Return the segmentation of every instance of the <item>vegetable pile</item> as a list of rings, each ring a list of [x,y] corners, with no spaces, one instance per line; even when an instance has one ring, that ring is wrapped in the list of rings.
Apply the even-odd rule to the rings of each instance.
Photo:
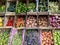
[[[14,26],[14,17],[10,17],[9,16],[8,21],[6,25],[7,26]]]
[[[17,8],[16,12],[19,13],[25,13],[27,10],[26,4],[21,2],[18,2]]]
[[[9,39],[9,35],[10,37],[9,31],[5,30],[1,31],[0,29],[0,45],[8,45]]]
[[[2,1],[4,0],[0,0],[0,12],[5,12],[6,7],[5,4],[6,0]]]
[[[35,4],[36,3],[29,3],[29,5],[27,9],[28,12],[31,11],[35,12],[36,9]]]
[[[53,36],[51,31],[43,31],[42,34],[42,45],[54,45],[53,41],[53,37],[51,36]]]
[[[54,33],[54,44],[56,45],[60,45],[60,31],[54,31],[53,35]]]
[[[50,8],[49,11],[53,13],[56,12],[54,13],[59,12],[60,12],[58,4],[58,2],[49,2],[50,7],[48,8]]]
[[[17,17],[16,27],[24,27],[25,25],[25,21],[23,17]]]
[[[40,0],[39,5],[39,11],[42,12],[48,11],[48,4],[47,0]]]
[[[0,17],[0,26],[1,28],[4,24],[4,18],[2,17]]]
[[[41,16],[37,19],[40,21],[38,21],[39,23],[39,27],[47,27],[47,20],[48,22],[47,17],[43,16]]]
[[[16,8],[16,3],[14,2],[10,2],[10,4],[7,10],[10,12],[15,12]]]
[[[57,28],[60,28],[60,16],[50,16],[49,20],[50,18],[50,26]]]
[[[22,31],[20,30],[14,37],[12,43],[12,45],[22,45]]]
[[[37,27],[37,22],[36,17],[32,16],[28,16],[27,21],[26,27]]]
[[[26,34],[25,41],[24,45],[39,45],[39,38],[38,40],[39,35],[37,30],[27,30]]]

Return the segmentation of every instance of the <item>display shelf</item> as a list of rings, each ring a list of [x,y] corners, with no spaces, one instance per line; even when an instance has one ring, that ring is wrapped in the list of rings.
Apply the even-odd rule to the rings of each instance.
[[[26,15],[26,13],[19,13],[21,14],[16,14],[17,16],[22,15]]]
[[[48,14],[50,15],[54,16],[52,15],[59,16],[60,16],[60,14],[54,13],[49,14],[51,13]]]
[[[13,27],[0,27],[1,30],[4,30],[7,29],[5,30],[10,29]]]
[[[7,16],[11,16],[9,15],[14,16],[15,14],[15,12],[6,12],[5,15]]]
[[[5,16],[5,13],[0,13],[0,16]]]
[[[15,1],[17,0],[7,0],[8,2]]]
[[[50,13],[46,12],[38,12],[38,15],[48,15]]]
[[[38,29],[38,27],[29,27],[31,28],[27,27],[26,26],[26,30],[29,29]]]
[[[25,27],[19,27],[16,29],[20,30],[21,29],[25,29]]]
[[[38,15],[37,12],[27,12],[27,15]]]
[[[39,29],[48,29],[46,30],[50,29],[54,29],[51,27],[39,27]]]

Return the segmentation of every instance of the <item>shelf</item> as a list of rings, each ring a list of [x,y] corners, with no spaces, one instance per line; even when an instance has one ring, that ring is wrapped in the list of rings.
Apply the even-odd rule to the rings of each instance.
[[[52,14],[54,13],[50,14],[49,12],[49,16],[50,15],[54,16],[52,15],[59,16],[60,16],[60,14],[55,14],[57,13]]]
[[[38,29],[38,27],[30,27],[32,28],[26,27],[26,29]]]
[[[8,2],[15,1],[17,0],[7,0]]]
[[[20,15],[26,15],[26,13],[19,13],[21,14],[16,14],[17,16]]]
[[[27,12],[27,15],[38,15],[37,12]]]
[[[38,12],[38,15],[48,15],[50,13],[46,12]]]
[[[5,16],[5,13],[0,13],[0,16]]]
[[[21,29],[25,29],[25,27],[19,27],[16,29],[20,30]]]
[[[39,29],[54,29],[51,27],[39,27]]]
[[[15,16],[15,12],[6,12],[6,14],[4,15],[9,16]]]
[[[0,27],[1,30],[7,29],[5,30],[10,29],[13,27]]]

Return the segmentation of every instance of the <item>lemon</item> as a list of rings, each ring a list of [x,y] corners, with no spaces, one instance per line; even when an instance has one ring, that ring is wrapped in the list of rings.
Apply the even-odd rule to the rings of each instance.
[[[3,23],[0,23],[0,27],[3,26]]]

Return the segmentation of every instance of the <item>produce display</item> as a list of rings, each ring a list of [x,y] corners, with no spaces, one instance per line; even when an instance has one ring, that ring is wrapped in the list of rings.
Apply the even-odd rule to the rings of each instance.
[[[49,20],[50,18],[50,26],[57,28],[60,28],[60,16],[50,16]]]
[[[36,7],[35,3],[29,3],[29,5],[27,9],[27,12],[31,11],[35,12],[36,11]]]
[[[49,2],[49,12],[55,13],[54,12],[56,13],[57,11],[59,13],[60,12],[58,4],[58,2]]]
[[[5,4],[6,0],[2,1],[4,0],[0,0],[0,12],[5,12],[5,8],[6,8]]]
[[[27,21],[26,27],[37,27],[37,18],[33,16],[28,16]]]
[[[8,21],[6,25],[7,26],[14,26],[14,17],[10,17],[9,16]]]
[[[53,36],[51,31],[42,31],[42,45],[54,45],[53,41],[53,37],[51,36]]]
[[[5,30],[1,31],[3,30],[0,30],[0,45],[8,45],[9,39],[9,35],[10,37],[9,31]]]
[[[14,37],[12,43],[12,45],[22,45],[22,31],[20,30]]]
[[[48,22],[46,21],[48,21],[47,17],[43,16],[41,16],[38,18],[39,22],[38,20],[39,24],[38,22],[39,26],[40,27],[47,27]]]
[[[39,42],[39,38],[38,40],[39,35],[37,30],[27,30],[26,33],[25,37],[25,41],[24,45],[40,45]]]
[[[0,26],[1,28],[4,24],[4,17],[0,17]]]
[[[24,27],[25,25],[25,21],[23,17],[17,17],[16,26],[17,27]]]
[[[54,31],[53,35],[54,33],[54,44],[56,45],[60,45],[60,31]]]
[[[39,11],[42,12],[48,11],[48,2],[47,1],[49,0],[39,0]]]
[[[58,7],[60,7],[58,3],[60,3],[60,0],[56,1],[58,0],[0,0],[0,45],[60,45],[60,30],[59,32],[60,28],[60,15],[59,17],[60,14],[56,14],[59,13],[60,13],[60,8]],[[48,13],[48,15],[46,14],[44,13]],[[50,14],[53,13],[55,14]],[[11,28],[9,27],[12,26]],[[52,27],[51,29],[49,28]],[[9,29],[11,30],[6,30]],[[57,30],[54,30],[55,29]]]
[[[18,2],[16,13],[26,13],[27,9],[26,4],[21,2]]]
[[[16,8],[16,2],[10,2],[10,4],[7,10],[7,11],[11,12],[15,12]]]

